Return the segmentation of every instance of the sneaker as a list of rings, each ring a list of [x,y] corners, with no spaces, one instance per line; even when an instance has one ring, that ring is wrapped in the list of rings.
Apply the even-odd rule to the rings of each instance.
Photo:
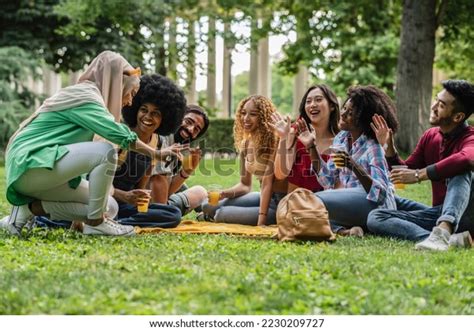
[[[352,227],[349,231],[349,236],[352,236],[362,238],[364,236],[364,232],[362,228],[358,226],[354,226],[356,227]]]
[[[448,250],[449,246],[450,235],[448,231],[439,227],[434,227],[429,237],[415,245],[415,249],[420,250],[431,250],[444,251]]]
[[[28,205],[23,205],[21,206],[13,206],[11,214],[3,219],[1,220],[2,224],[0,227],[4,228],[10,232],[10,233],[15,235],[20,236],[22,231],[23,227],[31,228],[34,222],[34,214],[29,210]],[[3,223],[6,218],[6,224]]]
[[[345,237],[351,236],[361,238],[364,236],[364,232],[362,228],[358,226],[356,226],[349,229],[343,228],[339,228],[336,233],[337,235]]]
[[[9,217],[8,215],[4,217],[0,220],[0,229],[7,229],[8,225],[8,221]]]
[[[84,224],[83,230],[83,234],[90,235],[100,235],[121,236],[131,236],[135,235],[134,227],[132,226],[119,224],[112,220],[106,218],[102,223],[96,226],[92,226]]]
[[[465,231],[465,232],[453,234],[450,238],[449,241],[449,246],[451,247],[464,248],[471,248],[473,244],[473,241],[469,231]]]
[[[204,213],[205,212],[200,212],[198,215],[197,213],[196,220],[199,221],[214,222],[214,219],[210,216]]]

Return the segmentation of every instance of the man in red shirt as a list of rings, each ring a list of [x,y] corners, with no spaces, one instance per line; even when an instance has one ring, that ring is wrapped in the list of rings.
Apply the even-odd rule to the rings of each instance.
[[[390,130],[380,118],[375,118],[372,126],[380,143],[385,143],[387,160],[390,165],[407,165],[407,169],[394,169],[391,173],[391,180],[395,183],[418,183],[425,180],[432,180],[433,207],[429,207],[407,199],[398,198],[396,210],[374,210],[369,214],[367,226],[370,231],[377,234],[415,241],[422,241],[415,245],[415,249],[436,250],[446,250],[451,246],[472,247],[472,239],[470,233],[474,234],[474,196],[473,192],[474,166],[474,128],[466,123],[474,108],[474,85],[464,80],[450,80],[442,82],[444,89],[438,93],[431,107],[430,122],[434,127],[426,131],[419,141],[413,153],[404,161],[399,158]]]

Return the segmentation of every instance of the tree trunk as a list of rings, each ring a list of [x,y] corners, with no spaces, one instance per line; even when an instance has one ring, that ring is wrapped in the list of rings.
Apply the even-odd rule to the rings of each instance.
[[[298,71],[294,78],[293,97],[293,103],[292,101],[294,116],[296,119],[299,115],[299,107],[302,99],[308,87],[308,71],[307,67],[303,64],[298,64]]]
[[[396,102],[400,124],[400,130],[397,136],[397,144],[401,150],[409,152],[413,150],[426,127],[428,122],[432,92],[432,76],[435,51],[436,11],[436,0],[404,0],[400,48],[397,67]]]
[[[178,54],[176,36],[177,32],[176,31],[176,20],[173,16],[169,21],[169,31],[168,54],[168,71],[167,73],[169,78],[177,83],[178,78],[177,71],[177,63],[176,59],[178,58]]]
[[[257,21],[257,17],[251,17],[251,28],[250,51],[250,60],[249,83],[249,94],[254,95],[258,93],[258,76],[259,78],[258,71],[259,73],[258,64],[259,66],[258,59],[258,38],[256,37]]]
[[[155,72],[159,73],[160,75],[165,76],[167,75],[166,60],[166,49],[165,49],[163,35],[156,39],[157,43],[159,41],[163,43],[155,48]]]
[[[232,104],[231,106],[232,98],[232,87],[231,74],[232,60],[231,55],[232,49],[227,38],[224,38],[223,57],[223,80],[222,101],[223,115],[226,119],[232,117]],[[224,23],[224,36],[227,36],[230,30],[230,23]]]
[[[196,81],[196,58],[195,54],[196,48],[195,25],[195,20],[190,18],[188,26],[188,37],[187,44],[188,42],[187,52],[186,75],[187,104],[197,104]]]
[[[271,72],[270,68],[269,47],[269,40],[268,36],[259,40],[258,49],[258,93],[266,97],[271,98]]]
[[[208,39],[208,49],[207,82],[207,104],[209,108],[214,109],[216,108],[216,23],[214,17],[209,16]]]

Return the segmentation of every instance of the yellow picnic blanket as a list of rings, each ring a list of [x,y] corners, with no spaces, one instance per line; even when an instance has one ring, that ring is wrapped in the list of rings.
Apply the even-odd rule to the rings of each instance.
[[[135,230],[137,234],[161,233],[184,233],[207,234],[227,234],[240,235],[254,237],[267,237],[269,238],[276,235],[278,229],[276,225],[265,226],[265,227],[234,224],[220,223],[184,220],[175,228],[169,228],[169,229],[154,227],[156,228],[136,228]]]

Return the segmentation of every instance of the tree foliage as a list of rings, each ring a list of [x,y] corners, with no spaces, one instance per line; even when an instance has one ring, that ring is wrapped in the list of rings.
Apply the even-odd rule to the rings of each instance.
[[[284,47],[286,57],[280,64],[282,71],[289,73],[296,73],[300,63],[307,65],[316,78],[329,84],[341,95],[348,86],[356,84],[374,84],[380,86],[392,95],[395,77],[395,71],[399,41],[400,3],[396,1],[376,0],[378,1],[362,0],[354,2],[340,1],[321,1],[299,0],[288,2],[287,6],[289,23],[294,16],[293,28],[297,33],[297,41]]]
[[[3,150],[9,138],[14,132],[18,126],[32,111],[39,96],[32,92],[28,87],[26,83],[31,79],[38,78],[39,74],[38,68],[41,62],[36,57],[20,48],[15,47],[0,47],[0,150]]]
[[[436,51],[435,66],[443,71],[451,78],[461,78],[474,81],[474,68],[473,64],[474,54],[474,24],[472,20],[472,16],[474,12],[474,2],[469,0],[458,0],[451,2],[443,1],[438,14],[438,23],[441,27],[439,33],[439,40]]]

